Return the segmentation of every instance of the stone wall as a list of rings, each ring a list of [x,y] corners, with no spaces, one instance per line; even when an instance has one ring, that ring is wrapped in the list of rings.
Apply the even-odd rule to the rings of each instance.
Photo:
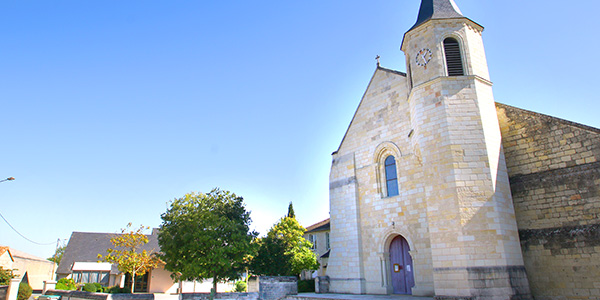
[[[497,111],[502,131],[504,151],[509,172],[511,186],[524,259],[533,295],[538,299],[598,299],[600,295],[600,205],[600,129],[594,128],[501,104],[497,104]]]
[[[8,287],[9,286],[0,286],[0,300],[5,300],[7,295]]]
[[[259,300],[259,293],[217,293],[214,298],[215,299],[241,300]],[[180,300],[210,300],[210,293],[185,293],[181,295]]]
[[[213,299],[246,300],[277,300],[285,298],[288,295],[298,295],[297,277],[280,277],[262,276],[258,278],[259,292],[241,293],[217,293]],[[61,295],[63,300],[206,300],[210,299],[210,293],[184,293],[177,295],[143,293],[145,294],[127,294],[129,293],[120,294],[92,293],[79,291],[49,290],[44,294],[49,295]],[[0,300],[5,300],[1,296]]]
[[[288,295],[298,295],[298,289],[297,278],[292,276],[260,276],[259,279],[259,298],[262,300],[276,300],[281,299]]]
[[[58,295],[62,296],[62,300],[155,300],[155,295],[146,293],[132,294],[127,293],[119,294],[95,293],[80,291],[54,290],[48,290],[44,295]],[[180,297],[176,296],[173,298],[177,299]]]

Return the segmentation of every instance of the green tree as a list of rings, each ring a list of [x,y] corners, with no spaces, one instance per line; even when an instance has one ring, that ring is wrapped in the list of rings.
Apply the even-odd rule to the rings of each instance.
[[[51,257],[46,259],[49,261],[51,261],[57,264],[60,264],[60,262],[63,256],[66,246],[62,245],[64,246],[59,246],[56,250],[54,255]]]
[[[259,242],[259,248],[251,266],[255,274],[271,276],[297,276],[304,270],[315,270],[319,267],[315,255],[311,250],[312,244],[303,237],[305,230],[297,221],[295,218],[288,217],[284,217],[270,229],[266,237]]]
[[[152,253],[145,250],[139,251],[142,246],[148,243],[148,238],[143,232],[150,227],[141,226],[137,229],[131,229],[132,224],[128,223],[127,228],[122,229],[121,234],[113,236],[110,241],[116,249],[109,248],[105,251],[109,254],[103,257],[100,253],[97,258],[117,265],[119,271],[130,274],[132,278],[131,293],[134,293],[135,281],[136,276],[141,276],[150,270],[157,267],[160,262],[157,256]]]
[[[215,188],[209,194],[199,193],[191,193],[173,201],[169,209],[161,217],[163,222],[160,228],[158,240],[162,252],[161,258],[165,263],[165,269],[171,271],[176,279],[185,280],[198,280],[213,279],[213,291],[216,292],[218,282],[239,279],[247,264],[245,258],[252,253],[252,242],[257,235],[255,231],[250,231],[249,226],[251,222],[250,212],[246,211],[243,199],[233,193]]]
[[[296,219],[295,218],[295,214],[292,202],[290,201],[288,208],[288,212],[287,217],[292,218]]]

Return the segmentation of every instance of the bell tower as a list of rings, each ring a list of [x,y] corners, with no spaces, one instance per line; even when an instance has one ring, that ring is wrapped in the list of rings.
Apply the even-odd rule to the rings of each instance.
[[[432,255],[433,279],[436,299],[532,299],[523,261],[515,215],[501,141],[501,136],[482,38],[483,27],[463,15],[453,0],[422,0],[417,22],[405,33],[401,48],[406,57],[411,129],[410,144],[421,163],[425,186],[425,197]]]

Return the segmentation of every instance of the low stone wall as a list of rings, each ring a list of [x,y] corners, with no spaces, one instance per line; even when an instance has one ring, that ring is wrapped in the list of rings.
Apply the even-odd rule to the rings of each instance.
[[[263,276],[258,278],[258,286],[259,292],[243,293],[217,293],[213,299],[232,300],[277,300],[282,299],[289,295],[298,295],[297,277],[277,277]],[[44,295],[58,295],[62,296],[62,300],[165,300],[165,297],[172,298],[179,300],[206,300],[210,299],[210,293],[183,293],[179,295],[149,294],[117,294],[93,293],[78,291],[72,291],[58,290],[50,289]],[[1,296],[0,300],[4,300]]]
[[[94,293],[79,291],[52,290],[51,290],[48,290],[44,295],[58,295],[62,296],[62,300],[155,300],[154,294],[125,294],[127,293],[119,294]]]
[[[276,300],[281,299],[289,295],[298,295],[298,287],[297,278],[292,276],[260,276],[259,279],[259,296],[261,300]]]
[[[315,293],[329,293],[329,290],[330,280],[329,276],[318,276],[315,280]]]
[[[259,294],[255,292],[253,293],[217,293],[213,299],[232,300],[259,300]],[[180,296],[180,300],[210,300],[210,293],[185,293]]]
[[[259,292],[259,288],[258,277],[253,276],[249,278],[247,284],[247,292]]]
[[[8,288],[8,286],[0,286],[0,300],[6,300]]]
[[[260,276],[257,280],[258,292],[242,293],[218,293],[215,295],[215,299],[247,300],[277,300],[282,299],[289,295],[298,295],[298,287],[297,278],[292,276],[289,277],[285,276]],[[209,299],[210,293],[182,293],[180,299],[183,300],[205,300]],[[254,289],[257,287],[254,284]]]

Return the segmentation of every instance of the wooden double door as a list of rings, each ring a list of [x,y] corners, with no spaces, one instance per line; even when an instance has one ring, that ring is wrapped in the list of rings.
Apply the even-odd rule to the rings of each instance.
[[[389,251],[390,255],[391,278],[394,294],[412,294],[411,290],[414,285],[414,271],[412,259],[409,253],[410,249],[409,245],[405,238],[401,236],[398,236],[392,240]]]

